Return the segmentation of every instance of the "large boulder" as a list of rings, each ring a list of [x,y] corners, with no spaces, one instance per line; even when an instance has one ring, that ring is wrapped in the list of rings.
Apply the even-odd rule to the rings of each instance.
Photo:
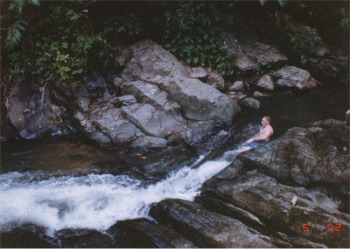
[[[264,66],[268,66],[281,65],[288,61],[288,58],[282,54],[275,48],[265,44],[257,42],[247,42],[241,44],[242,49],[247,56],[255,63],[258,65]]]
[[[239,106],[227,96],[221,93],[211,86],[203,83],[196,79],[174,79],[169,81],[169,83],[166,87],[167,91],[171,93],[173,99],[176,99],[181,106],[183,111],[183,114],[186,118],[199,121],[206,121],[213,120],[221,124],[228,125],[232,123],[232,119],[240,110]]]
[[[256,63],[255,63],[245,54],[236,37],[232,34],[224,32],[223,31],[220,35],[220,42],[221,46],[227,50],[228,55],[234,55],[235,57],[235,66],[240,70],[243,72],[248,72],[256,69],[257,67]]]
[[[205,182],[200,199],[204,205],[219,213],[244,220],[249,224],[253,224],[260,231],[266,232],[266,228],[269,227],[269,233],[276,237],[292,244],[292,247],[325,247],[325,245],[332,247],[347,247],[349,239],[350,216],[337,210],[338,203],[319,191],[312,190],[308,190],[302,187],[294,187],[278,183],[274,178],[266,176],[256,171],[250,171],[246,173],[239,173],[246,166],[237,160],[213,178]],[[328,224],[332,224],[332,230]],[[337,231],[333,230],[338,226]]]
[[[200,121],[214,120],[219,123],[228,125],[232,122],[232,118],[240,111],[239,107],[234,101],[211,86],[202,82],[196,78],[191,78],[186,67],[179,62],[174,55],[165,50],[157,44],[149,40],[145,40],[131,45],[125,52],[131,56],[120,56],[127,59],[124,70],[121,75],[122,78],[130,82],[140,80],[151,83],[157,86],[162,90],[166,91],[169,97],[180,105],[184,116],[189,119]]]
[[[78,111],[74,114],[73,119],[76,123],[76,126],[80,128],[84,134],[94,141],[103,146],[109,146],[115,144],[127,144],[139,137],[145,135],[140,130],[127,119],[125,118],[123,113],[120,108],[115,107],[121,105],[127,105],[134,102],[124,96],[124,98],[115,97],[102,100],[101,99],[89,106],[89,112],[82,112]]]
[[[32,139],[42,137],[48,135],[65,135],[69,133],[69,131],[63,120],[65,108],[53,104],[50,97],[49,89],[39,83],[33,86],[27,82],[16,82],[5,102],[9,119],[12,124],[23,138],[28,139]]]
[[[269,91],[273,91],[275,88],[275,84],[272,79],[271,76],[267,75],[264,75],[264,76],[260,78],[257,84],[257,86],[265,90]]]
[[[326,120],[307,125],[309,127],[298,127],[290,129],[281,137],[265,145],[242,153],[238,156],[245,164],[248,168],[254,168],[276,178],[280,181],[291,181],[303,186],[316,185],[328,186],[332,185],[343,191],[349,188],[350,172],[349,141],[349,128],[343,122],[335,120]]]
[[[273,247],[268,237],[262,235],[258,232],[235,219],[212,212],[208,211],[199,204],[180,200],[166,200],[159,203],[152,208],[150,212],[152,216],[159,220],[163,224],[170,226],[190,238],[194,243],[200,247],[220,247],[224,248],[241,247]]]
[[[298,68],[294,66],[286,66],[281,69],[273,73],[272,76],[275,80],[276,81],[275,83],[276,87],[293,89],[300,90],[311,89],[317,87],[319,83],[313,78],[311,76],[309,72],[305,70]]]

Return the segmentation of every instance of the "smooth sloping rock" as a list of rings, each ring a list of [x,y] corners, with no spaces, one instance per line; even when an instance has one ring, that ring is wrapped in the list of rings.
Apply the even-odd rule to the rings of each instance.
[[[193,241],[197,245],[201,247],[272,247],[267,237],[263,236],[253,229],[248,227],[236,219],[210,212],[197,203],[192,203],[180,200],[166,200],[159,203],[150,210],[151,215],[161,221],[162,223],[169,224],[176,230],[180,232]]]
[[[240,110],[239,106],[234,101],[211,86],[202,82],[198,79],[190,78],[188,71],[172,54],[162,48],[157,44],[149,40],[145,40],[134,44],[129,49],[131,56],[122,73],[122,77],[126,80],[131,81],[142,80],[156,85],[162,90],[166,91],[169,96],[181,106],[183,114],[186,118],[200,121],[213,120],[219,123],[228,124],[232,123],[232,119]]]
[[[311,89],[314,88],[318,86],[318,82],[314,79],[311,77],[310,73],[305,70],[292,66],[286,66],[272,74],[272,76],[278,80],[275,81],[275,85],[282,88],[289,88],[299,90]]]
[[[349,240],[350,216],[337,210],[338,204],[321,192],[313,191],[309,191],[302,187],[292,187],[279,183],[273,178],[264,175],[255,171],[251,171],[239,176],[235,170],[225,169],[226,173],[222,173],[205,183],[201,197],[214,205],[216,202],[212,202],[213,196],[222,201],[221,205],[217,211],[229,214],[229,209],[231,209],[231,217],[238,213],[230,206],[233,205],[245,210],[257,217],[264,223],[272,229],[278,231],[284,231],[292,237],[297,236],[311,241],[336,247],[342,247],[346,246]],[[335,224],[341,224],[342,228],[338,232],[331,231],[326,225],[330,223]],[[291,202],[294,197],[298,197],[295,205]],[[305,233],[305,227],[305,223],[311,231]],[[247,217],[252,221],[257,222],[255,217]],[[264,227],[260,227],[260,230],[264,231]]]
[[[350,158],[348,154],[348,150],[343,149],[349,147],[349,129],[343,122],[335,120],[330,120],[316,123],[306,128],[294,128],[290,129],[281,137],[267,144],[251,150],[242,153],[238,156],[248,167],[255,168],[282,181],[289,180],[305,186],[312,184],[320,184],[324,186],[333,185],[338,186],[339,190],[344,191],[349,188],[350,172]],[[327,128],[322,128],[322,126],[329,127],[330,123],[339,128],[338,132],[332,132],[336,128]]]
[[[132,122],[140,129],[145,133],[152,136],[161,137],[166,137],[172,134],[183,131],[186,127],[187,121],[178,115],[174,115],[168,114],[161,110],[159,110],[148,104],[133,104],[135,105],[125,106],[121,108],[131,122]]]

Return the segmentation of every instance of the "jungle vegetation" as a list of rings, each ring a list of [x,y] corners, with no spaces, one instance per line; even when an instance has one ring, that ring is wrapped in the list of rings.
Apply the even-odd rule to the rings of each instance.
[[[78,1],[9,0],[1,2],[1,67],[2,77],[10,75],[29,81],[41,80],[45,82],[62,81],[72,90],[80,84],[82,77],[93,71],[104,75],[121,70],[115,62],[114,57],[123,46],[143,38],[150,38],[190,65],[215,68],[226,78],[238,73],[232,62],[234,56],[227,56],[226,51],[219,44],[218,35],[222,29],[248,35],[254,34],[266,39],[292,58],[296,63],[305,64],[309,54],[317,43],[324,42],[348,49],[349,31],[349,1],[309,1],[275,0],[246,1],[98,1],[94,0]],[[300,22],[307,26],[300,32],[293,32],[289,25]]]

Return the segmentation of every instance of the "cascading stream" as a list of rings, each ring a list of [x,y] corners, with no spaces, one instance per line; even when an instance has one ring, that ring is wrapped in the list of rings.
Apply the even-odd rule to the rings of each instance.
[[[28,223],[39,225],[53,232],[65,228],[82,228],[102,230],[107,229],[118,221],[143,217],[148,217],[148,212],[151,204],[156,203],[167,198],[178,198],[191,201],[199,194],[201,185],[208,179],[223,169],[231,163],[238,150],[227,151],[220,159],[205,162],[198,168],[185,167],[175,172],[170,173],[167,178],[151,185],[146,185],[140,180],[126,175],[94,174],[76,177],[63,176],[59,177],[47,177],[40,171],[22,173],[14,172],[0,175],[0,225],[2,232],[11,230],[17,226]],[[199,157],[197,163],[203,158]]]

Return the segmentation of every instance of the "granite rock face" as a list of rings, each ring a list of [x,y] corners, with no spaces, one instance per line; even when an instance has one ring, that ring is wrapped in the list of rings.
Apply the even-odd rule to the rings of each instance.
[[[349,129],[343,122],[336,120],[326,120],[309,124],[308,127],[297,127],[290,129],[281,137],[273,141],[267,146],[259,147],[255,149],[242,153],[239,157],[248,167],[255,168],[281,181],[292,181],[303,186],[314,185],[329,185],[338,186],[339,190],[343,191],[348,188],[350,168],[350,158],[348,154],[349,138]]]

